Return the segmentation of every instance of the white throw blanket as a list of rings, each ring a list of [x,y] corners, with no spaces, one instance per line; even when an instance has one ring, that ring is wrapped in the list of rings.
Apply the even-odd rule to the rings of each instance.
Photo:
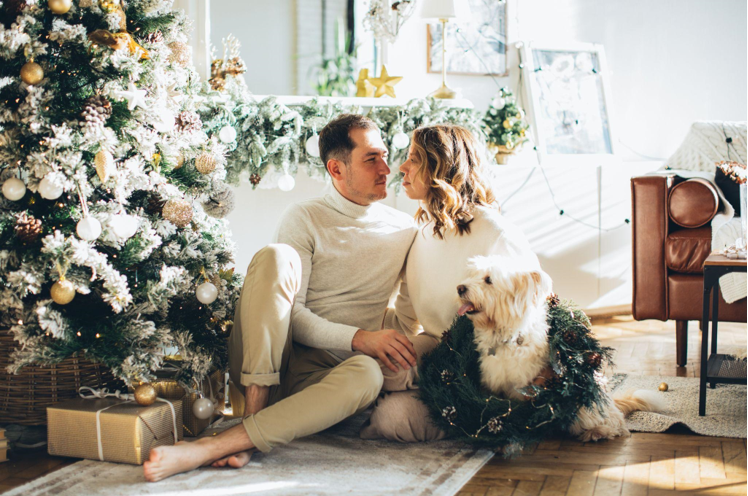
[[[698,178],[706,180],[715,186],[720,200],[720,205],[717,213],[711,222],[712,234],[712,250],[722,250],[735,243],[735,241],[741,234],[740,217],[734,217],[735,211],[731,204],[726,200],[723,193],[714,180],[715,176],[714,172],[705,172],[690,170],[661,170],[650,173],[660,175],[676,175],[685,179]],[[731,273],[720,278],[720,287],[723,297],[727,303],[732,303],[740,299],[745,298],[748,292],[746,273]]]

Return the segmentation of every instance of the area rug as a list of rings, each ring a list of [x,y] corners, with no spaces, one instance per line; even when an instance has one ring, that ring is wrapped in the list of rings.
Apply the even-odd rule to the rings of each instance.
[[[666,400],[667,408],[663,413],[635,412],[627,417],[627,426],[630,431],[651,432],[663,432],[677,424],[683,424],[695,433],[710,436],[738,438],[746,438],[746,405],[747,397],[745,385],[717,384],[715,389],[707,388],[706,414],[703,418],[698,415],[699,397],[699,378],[643,376],[617,374],[609,381],[614,391],[623,391],[631,389],[643,389],[657,392]],[[658,392],[658,387],[664,381],[668,386],[668,392]]]
[[[263,495],[337,495],[341,494],[368,495],[394,494],[403,495],[454,495],[493,455],[492,451],[466,449],[464,445],[449,441],[413,444],[364,440],[358,437],[358,429],[367,417],[360,414],[320,434],[295,441],[286,446],[278,447],[268,454],[254,453],[249,464],[241,469],[224,469],[206,468],[172,477],[157,483],[145,483],[142,467],[129,465],[85,460],[74,464],[8,492],[7,496],[55,495],[60,496],[102,495],[111,496],[146,494],[165,496],[194,496]]]

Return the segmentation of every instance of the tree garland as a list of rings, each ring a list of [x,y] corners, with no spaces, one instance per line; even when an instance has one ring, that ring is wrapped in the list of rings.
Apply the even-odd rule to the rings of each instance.
[[[505,457],[516,456],[528,444],[542,440],[551,432],[565,431],[576,420],[579,409],[601,403],[606,396],[599,383],[600,369],[604,361],[610,362],[612,348],[604,347],[592,336],[588,317],[570,302],[560,300],[553,294],[548,301],[550,360],[555,376],[541,386],[528,386],[521,391],[530,399],[522,403],[492,395],[480,385],[479,355],[474,342],[473,323],[465,316],[458,318],[443,336],[442,341],[432,352],[425,356],[419,370],[420,397],[428,407],[434,422],[450,436],[480,447],[486,447],[503,452]]]

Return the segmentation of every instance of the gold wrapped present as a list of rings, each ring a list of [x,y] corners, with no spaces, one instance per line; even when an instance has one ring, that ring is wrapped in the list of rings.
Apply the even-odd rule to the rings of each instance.
[[[206,419],[199,419],[193,415],[193,404],[199,397],[199,393],[189,393],[173,379],[174,371],[165,368],[156,373],[157,379],[151,383],[155,388],[160,398],[176,400],[182,399],[184,412],[183,417],[184,436],[196,436],[203,432],[220,414],[224,409],[225,396],[224,383],[225,372],[219,370],[215,370],[209,374],[200,387],[203,396],[214,401],[216,407],[213,415]]]
[[[140,465],[147,460],[151,449],[158,446],[171,445],[181,438],[182,402],[161,400],[148,407],[137,405],[130,395],[111,394],[103,390],[97,391],[91,390],[88,396],[63,402],[47,408],[48,424],[48,451],[50,455],[63,456]]]

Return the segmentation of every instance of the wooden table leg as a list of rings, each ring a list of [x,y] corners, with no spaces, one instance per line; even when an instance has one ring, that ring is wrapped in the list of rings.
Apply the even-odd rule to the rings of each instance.
[[[700,377],[699,400],[699,416],[705,416],[706,390],[707,365],[708,357],[709,315],[710,292],[711,288],[705,273],[704,282],[703,307],[702,320],[702,327]]]
[[[713,300],[711,309],[712,315],[711,342],[711,354],[717,354],[717,341],[718,323],[719,301],[720,294],[719,285],[719,279],[717,279],[712,289]],[[716,383],[710,382],[710,388],[713,389],[716,387]]]

